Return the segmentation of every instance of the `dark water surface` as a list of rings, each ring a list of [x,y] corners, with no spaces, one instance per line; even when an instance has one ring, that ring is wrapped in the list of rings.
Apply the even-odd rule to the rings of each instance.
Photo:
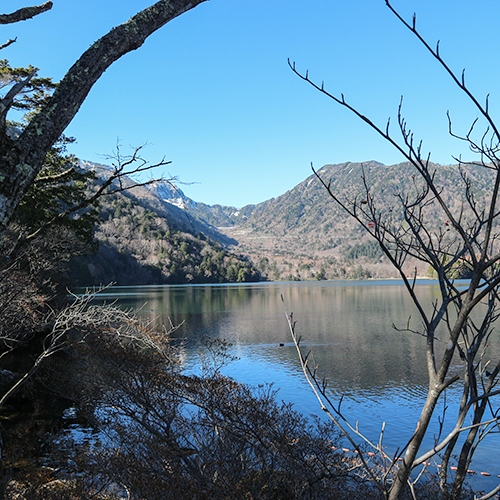
[[[117,299],[121,306],[141,309],[141,314],[157,318],[158,323],[168,324],[168,317],[175,324],[183,324],[173,335],[181,343],[181,352],[187,369],[196,369],[199,351],[203,336],[225,339],[232,343],[231,354],[240,357],[225,369],[224,373],[240,381],[254,385],[269,383],[280,389],[279,398],[293,403],[298,411],[308,415],[322,413],[315,397],[304,378],[288,328],[281,295],[289,312],[293,312],[304,347],[312,350],[319,374],[328,379],[330,392],[335,402],[343,396],[342,408],[369,438],[378,440],[382,422],[386,422],[384,443],[390,453],[406,443],[412,434],[427,392],[427,377],[425,361],[425,339],[419,335],[396,331],[391,324],[403,329],[411,316],[410,325],[416,330],[420,325],[418,315],[402,283],[397,281],[337,281],[329,282],[257,283],[256,284],[121,287],[110,288],[101,296],[108,302]],[[471,476],[470,482],[477,490],[495,487],[500,468],[500,440],[498,434],[488,438],[477,451],[471,469],[491,473],[493,477]],[[435,282],[423,280],[415,287],[423,305],[429,308],[439,295]],[[452,429],[460,392],[459,387],[448,390],[445,433]],[[494,362],[500,357],[500,341],[494,332],[486,357]],[[436,417],[425,444],[429,448],[433,443],[433,434],[439,431]],[[451,371],[461,374],[461,365],[458,357]],[[442,415],[443,403],[437,411]]]

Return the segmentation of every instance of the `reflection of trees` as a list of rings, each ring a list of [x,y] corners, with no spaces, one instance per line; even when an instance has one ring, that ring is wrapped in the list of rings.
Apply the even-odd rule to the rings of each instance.
[[[175,325],[185,322],[173,336],[183,339],[185,352],[188,357],[195,354],[204,335],[226,339],[235,344],[262,345],[262,350],[277,348],[274,363],[297,364],[293,351],[287,346],[278,349],[279,342],[288,342],[280,294],[284,295],[286,303],[294,305],[294,311],[308,344],[315,347],[314,354],[322,374],[340,391],[349,391],[357,386],[365,390],[397,385],[403,381],[406,385],[418,387],[426,383],[425,357],[422,353],[423,337],[400,334],[388,326],[392,321],[398,326],[406,325],[409,312],[414,308],[400,285],[334,285],[302,284],[284,285],[263,284],[246,286],[191,286],[128,288],[129,295],[119,299],[124,307],[143,308],[141,313],[155,317],[158,324],[167,324],[170,317]],[[432,286],[418,286],[418,292],[423,302],[431,304],[438,291]]]

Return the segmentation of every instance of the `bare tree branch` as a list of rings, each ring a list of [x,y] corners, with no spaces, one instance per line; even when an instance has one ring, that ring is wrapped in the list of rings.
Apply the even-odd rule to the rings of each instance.
[[[30,19],[38,15],[51,9],[53,5],[53,1],[48,1],[38,6],[28,7],[21,8],[10,14],[0,14],[0,24],[9,24],[18,22]]]
[[[10,39],[6,42],[4,44],[0,45],[0,50],[1,50],[9,46],[17,41],[17,38],[13,39]]]
[[[11,255],[16,255],[22,247],[37,237],[58,222],[77,212],[93,205],[102,197],[130,190],[140,186],[146,186],[156,182],[163,181],[173,183],[175,179],[152,178],[148,180],[140,182],[136,182],[132,180],[131,176],[148,171],[170,164],[172,162],[163,160],[154,164],[151,164],[139,154],[143,147],[139,145],[134,151],[131,156],[125,158],[121,157],[118,149],[116,158],[116,163],[111,170],[101,171],[101,175],[104,180],[98,184],[97,188],[78,204],[69,207],[59,213],[34,231],[28,235],[21,235],[11,251]],[[76,169],[72,167],[58,175],[40,177],[34,180],[37,183],[52,182],[58,182],[62,181]],[[136,163],[139,163],[132,168],[129,168]]]
[[[0,130],[5,130],[5,125],[6,117],[8,112],[12,106],[16,97],[30,82],[36,75],[38,70],[34,68],[31,73],[23,80],[18,82],[12,86],[6,95],[0,101]]]

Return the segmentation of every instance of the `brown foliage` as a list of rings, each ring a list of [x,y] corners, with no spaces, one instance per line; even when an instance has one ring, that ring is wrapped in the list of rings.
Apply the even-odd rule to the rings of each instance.
[[[335,493],[346,487],[350,465],[337,450],[339,437],[332,425],[315,420],[311,422],[293,410],[291,405],[277,402],[277,394],[271,386],[252,388],[222,375],[218,369],[229,360],[226,343],[210,342],[202,374],[183,374],[175,352],[168,344],[168,337],[145,327],[135,338],[122,339],[112,330],[95,331],[74,355],[79,368],[73,379],[73,387],[87,413],[102,434],[86,452],[70,439],[64,446],[71,451],[72,461],[80,465],[74,472],[85,471],[85,480],[98,477],[104,482],[121,484],[136,498],[158,499],[173,498],[256,498],[336,498]],[[141,338],[144,334],[148,340],[147,346]]]

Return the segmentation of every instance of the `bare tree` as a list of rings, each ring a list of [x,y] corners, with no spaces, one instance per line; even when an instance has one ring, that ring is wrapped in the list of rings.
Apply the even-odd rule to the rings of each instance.
[[[415,170],[412,188],[405,192],[395,192],[397,203],[394,207],[379,206],[371,188],[369,172],[363,171],[359,197],[345,198],[333,191],[331,181],[314,172],[332,198],[376,240],[387,258],[398,271],[420,315],[421,326],[416,327],[410,322],[400,330],[424,336],[429,384],[427,396],[414,432],[388,462],[387,470],[380,476],[369,473],[389,500],[399,499],[407,485],[412,486],[411,473],[419,466],[427,464],[429,459],[441,457],[440,480],[442,491],[454,498],[460,497],[467,471],[475,450],[490,432],[499,430],[500,409],[495,407],[492,397],[499,394],[498,382],[500,360],[488,360],[487,343],[499,314],[497,306],[500,281],[500,246],[498,240],[498,197],[500,185],[500,133],[488,107],[488,97],[483,105],[466,85],[464,74],[456,75],[440,55],[438,43],[434,50],[416,29],[416,17],[408,24],[386,0],[387,6],[408,29],[413,33],[472,103],[480,116],[464,134],[455,133],[449,117],[449,131],[452,136],[466,143],[478,159],[472,162],[464,162],[457,158],[462,183],[463,203],[458,211],[452,208],[436,178],[437,166],[430,162],[430,155],[423,155],[421,142],[416,141],[402,114],[402,100],[398,110],[397,120],[400,135],[393,135],[389,120],[385,126],[379,126],[346,101],[343,94],[338,97],[326,91],[323,83],[319,85],[310,80],[308,73],[302,74],[289,62],[293,71],[319,91],[359,117],[402,154]],[[437,405],[445,396],[447,388],[461,383],[462,397],[454,417],[455,424],[450,434],[437,436],[431,449],[421,451],[422,443]],[[421,303],[415,291],[417,272],[408,273],[406,263],[411,259],[418,262],[422,269],[433,268],[439,282],[440,300],[429,306]],[[349,425],[343,414],[329,401],[326,389],[308,363],[308,358],[300,354],[301,362],[325,410],[352,439],[363,437],[358,428]],[[486,197],[478,197],[470,174],[476,169],[485,169],[492,174],[491,190]],[[458,452],[457,470],[450,489],[448,482],[451,455]],[[450,367],[459,356],[463,369],[461,377],[450,373]],[[464,288],[457,284],[456,277],[464,272],[470,280]],[[500,491],[500,485],[492,491],[481,496],[482,500],[490,498]],[[466,433],[465,442],[458,447],[458,436]],[[373,447],[384,456],[383,448],[377,442]],[[289,317],[290,326],[297,346],[293,322]],[[366,469],[370,471],[370,465],[360,453]],[[436,347],[441,341],[446,346],[441,352]],[[451,409],[440,418],[450,418]],[[471,424],[465,422],[468,415],[472,418]],[[479,132],[480,122],[485,124]]]
[[[125,54],[140,47],[147,37],[171,20],[206,0],[161,0],[137,14],[128,21],[114,28],[91,46],[69,70],[43,108],[37,112],[18,137],[12,137],[8,132],[6,120],[7,113],[17,97],[36,75],[38,70],[34,69],[24,80],[14,83],[0,101],[0,238],[4,233],[12,214],[40,170],[47,152],[58,139],[77,112],[94,84],[111,64]],[[40,6],[21,9],[12,14],[0,16],[0,23],[8,23],[30,18],[51,8],[52,3],[48,2]]]

